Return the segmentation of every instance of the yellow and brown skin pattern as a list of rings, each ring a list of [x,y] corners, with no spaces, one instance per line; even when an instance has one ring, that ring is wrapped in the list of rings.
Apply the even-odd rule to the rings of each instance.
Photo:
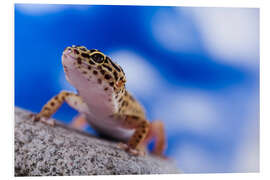
[[[144,148],[149,140],[155,138],[156,140],[153,154],[160,156],[162,156],[166,146],[165,130],[162,121],[154,121],[151,123],[146,119],[143,107],[138,102],[125,88],[126,78],[123,69],[104,54],[96,49],[90,50],[83,46],[72,46],[65,49],[62,56],[62,61],[67,80],[77,89],[78,94],[73,93],[71,92],[63,91],[49,100],[43,107],[40,113],[34,116],[34,120],[40,120],[50,125],[54,125],[54,121],[47,121],[58,109],[61,105],[65,102],[78,111],[81,115],[72,123],[79,127],[87,121],[92,127],[98,131],[105,131],[95,127],[95,123],[88,120],[95,116],[98,119],[109,119],[109,121],[113,121],[116,125],[124,129],[131,130],[135,132],[131,135],[126,144],[120,144],[120,147],[135,155],[143,154]],[[99,97],[99,99],[95,99],[95,97]],[[108,121],[104,120],[104,124]],[[108,132],[100,132],[109,134]],[[99,102],[100,98],[103,100]]]

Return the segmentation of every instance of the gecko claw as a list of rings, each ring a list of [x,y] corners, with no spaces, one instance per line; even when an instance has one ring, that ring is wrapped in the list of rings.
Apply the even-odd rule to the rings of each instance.
[[[41,116],[40,121],[47,125],[54,127],[55,125],[55,121],[53,119],[49,119],[42,117]]]
[[[118,146],[117,144],[118,148],[119,148],[123,150],[127,150],[128,149],[128,145],[124,143],[120,142],[119,144],[118,142]]]
[[[49,119],[45,117],[41,116],[38,114],[31,114],[30,117],[33,121],[34,122],[40,121],[41,122],[47,125],[49,125],[53,127],[54,125],[55,127],[55,123],[53,119]]]
[[[146,152],[142,151],[135,149],[130,148],[127,144],[123,143],[119,143],[118,145],[118,149],[119,148],[135,156],[143,156],[146,154],[144,153]]]
[[[29,115],[29,117],[33,122],[40,121],[40,116],[37,114],[32,113],[32,114]]]

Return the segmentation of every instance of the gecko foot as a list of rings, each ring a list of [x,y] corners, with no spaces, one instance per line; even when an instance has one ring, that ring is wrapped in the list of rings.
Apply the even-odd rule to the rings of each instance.
[[[119,143],[118,145],[118,149],[119,148],[126,151],[127,152],[133,155],[138,156],[144,156],[145,154],[145,152],[137,149],[133,149],[128,146],[127,144],[123,143]]]
[[[169,157],[166,156],[162,154],[163,155],[152,153],[153,155],[160,158],[164,160],[170,160]]]
[[[55,124],[54,120],[53,119],[49,119],[45,117],[41,116],[39,115],[41,114],[31,114],[30,116],[31,118],[34,122],[39,121],[47,125],[49,125],[53,127]]]

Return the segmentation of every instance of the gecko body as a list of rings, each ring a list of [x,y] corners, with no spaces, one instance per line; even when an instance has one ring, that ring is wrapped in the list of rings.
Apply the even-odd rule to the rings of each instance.
[[[70,84],[74,86],[78,93],[76,94],[71,92],[63,91],[49,100],[43,107],[40,113],[36,115],[34,119],[48,123],[48,119],[54,114],[61,105],[65,102],[78,111],[81,114],[74,120],[73,124],[78,127],[86,122],[99,133],[113,138],[122,142],[119,147],[135,155],[142,154],[145,150],[145,146],[150,139],[155,138],[156,140],[153,153],[160,156],[163,156],[163,152],[166,146],[164,127],[162,121],[154,121],[150,123],[146,118],[144,110],[138,101],[127,91],[125,86],[126,80],[125,74],[122,68],[109,57],[95,49],[89,50],[83,46],[72,46],[67,48],[63,51],[62,58],[62,62],[66,78]]]

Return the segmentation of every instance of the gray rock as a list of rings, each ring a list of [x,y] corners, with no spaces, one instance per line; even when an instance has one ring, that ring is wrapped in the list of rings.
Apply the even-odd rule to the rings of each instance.
[[[30,117],[30,112],[19,108],[15,108],[15,176],[49,176],[53,175],[57,176],[64,175],[103,175],[126,174],[174,174],[179,173],[179,171],[171,160],[165,160],[149,155],[141,157],[132,156],[117,147],[117,143],[95,137],[81,131],[73,129],[57,121],[54,128],[39,122],[33,122]]]

